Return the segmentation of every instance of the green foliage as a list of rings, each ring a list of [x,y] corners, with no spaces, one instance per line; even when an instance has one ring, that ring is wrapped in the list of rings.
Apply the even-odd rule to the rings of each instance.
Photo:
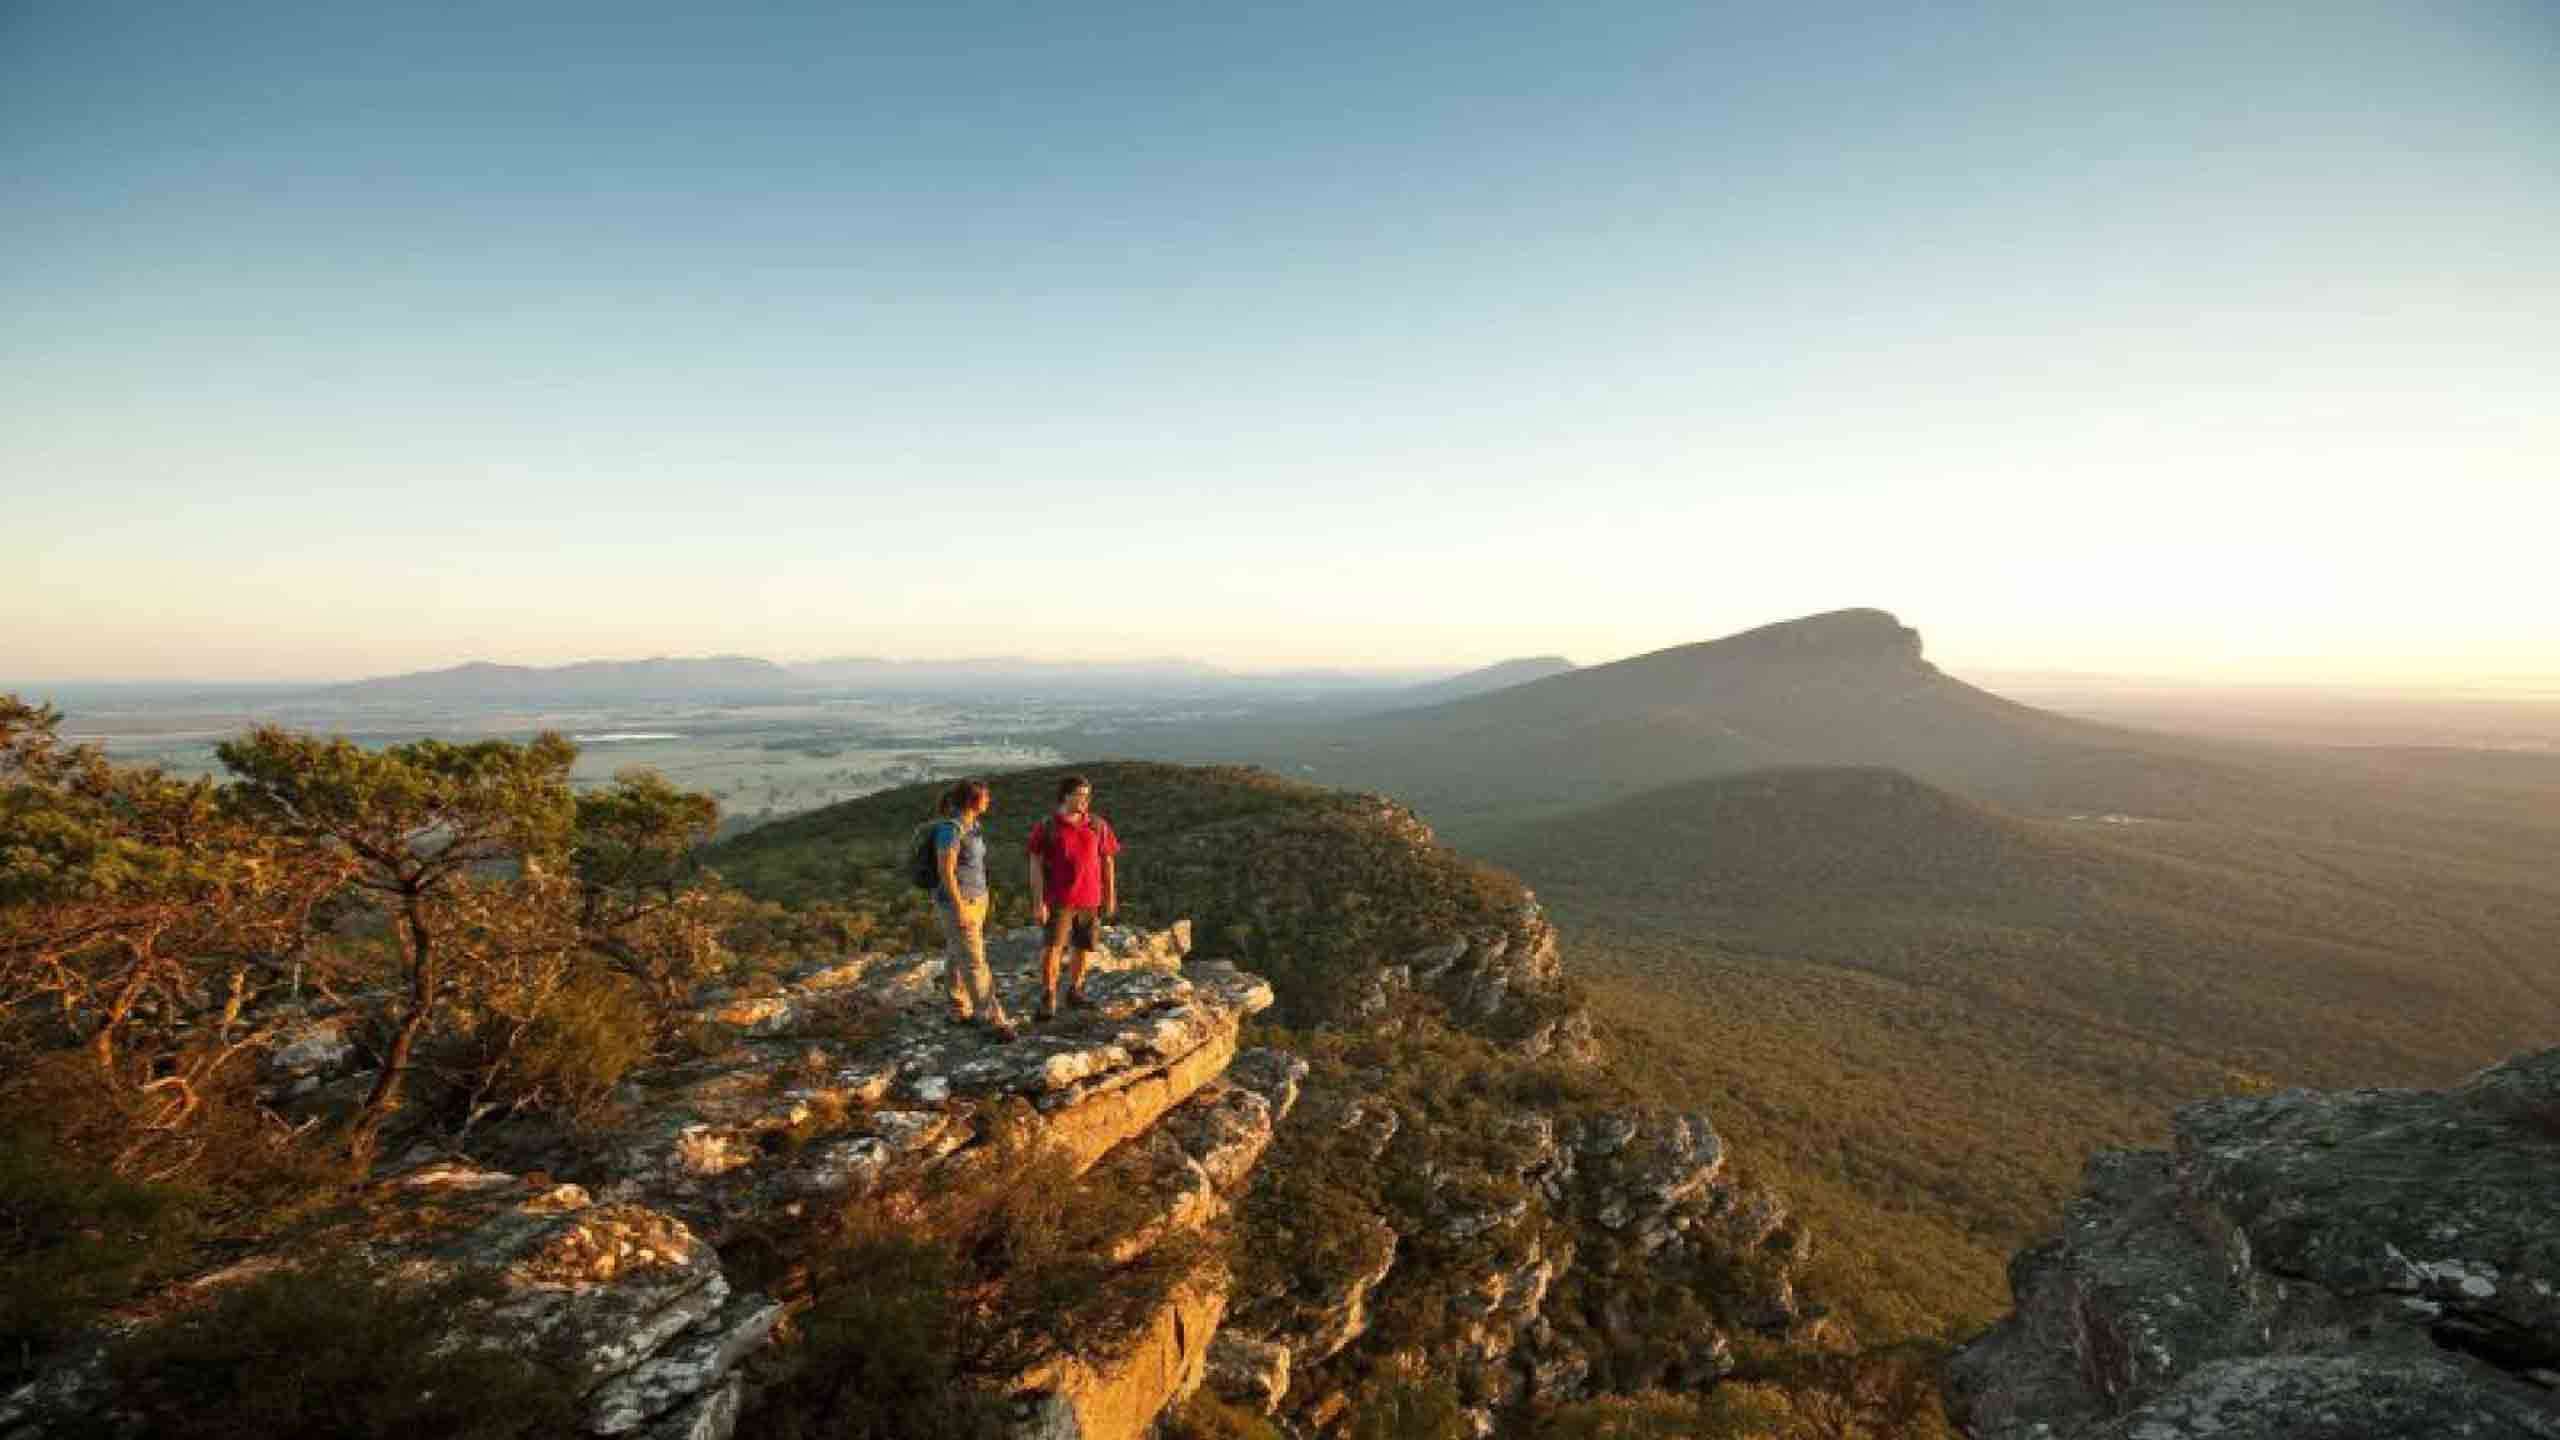
[[[1536,1440],[1829,1440],[1954,1440],[1939,1403],[1936,1377],[1943,1353],[1928,1346],[1885,1346],[1865,1350],[1817,1347],[1777,1350],[1702,1394],[1644,1393],[1605,1397],[1555,1408],[1538,1417],[1532,1433]]]
[[[962,1371],[970,1313],[963,1265],[951,1246],[920,1237],[873,1234],[849,1242],[826,1258],[839,1277],[798,1320],[798,1342],[780,1349],[742,1420],[740,1432],[780,1440],[996,1440],[1010,1432],[1002,1400]]]
[[[2522,957],[2560,951],[2560,880],[2529,887],[2460,860],[2210,824],[2103,825],[2012,816],[1885,770],[1780,770],[1667,787],[1637,799],[1511,830],[1489,843],[1493,855],[1531,877],[1568,934],[1619,1077],[1658,1099],[1705,1104],[1748,1168],[1789,1196],[1818,1237],[1811,1283],[1872,1338],[1947,1334],[1985,1323],[2006,1306],[2005,1256],[2052,1225],[2092,1149],[2160,1143],[2173,1106],[2254,1083],[2444,1083],[2560,1024]],[[2478,957],[2457,980],[2447,957]]]
[[[1204,1387],[1162,1423],[1164,1440],[1285,1440],[1281,1431],[1261,1413],[1223,1401]]]
[[[593,1117],[604,1107],[623,1078],[653,1056],[656,1015],[634,983],[610,972],[586,968],[545,994],[521,1025],[511,1016],[486,1014],[456,1042],[456,1062],[471,1078],[475,1102],[516,1110],[538,1107],[558,1111],[571,1120]]]
[[[1446,1379],[1397,1375],[1377,1378],[1362,1387],[1353,1402],[1345,1432],[1349,1440],[1462,1440],[1471,1434],[1454,1387]]]
[[[740,1282],[806,1290],[813,1298],[798,1345],[787,1348],[741,1424],[741,1433],[789,1436],[971,1437],[1004,1433],[1004,1408],[987,1398],[1057,1355],[1108,1353],[1133,1341],[1215,1258],[1210,1240],[1189,1231],[1159,1238],[1133,1255],[1125,1243],[1159,1219],[1153,1200],[1142,1193],[1078,1180],[1065,1157],[1031,1144],[1032,1127],[1015,1115],[995,1117],[990,1143],[965,1163],[920,1179],[914,1188],[816,1215],[791,1229],[748,1234],[723,1249]]]
[[[71,1340],[106,1314],[199,1264],[210,1247],[243,1248],[335,1203],[345,1176],[325,1133],[289,1131],[264,1110],[244,1065],[214,1070],[185,1126],[162,1130],[138,1128],[133,1108],[139,1060],[120,1059],[118,1073],[102,1075],[83,1053],[39,1056],[0,1080],[0,1385],[43,1363],[49,1350]]]
[[[0,1123],[9,1281],[0,1304],[0,1366],[21,1371],[105,1313],[215,1255],[255,1248],[335,1198],[346,1175],[322,1154],[333,1143],[367,1156],[418,1055],[436,1055],[458,1135],[492,1109],[593,1110],[654,1049],[691,981],[731,960],[722,932],[746,902],[711,889],[689,858],[717,817],[710,802],[639,773],[580,800],[567,785],[573,746],[549,734],[526,744],[421,742],[378,750],[266,728],[220,747],[231,780],[178,782],[154,770],[111,766],[95,747],[62,745],[55,712],[0,696]],[[275,1002],[305,982],[320,994],[382,995],[350,1016],[380,1075],[353,1127],[289,1129],[261,1106],[253,1060],[302,1008]]]
[[[1793,1434],[1785,1398],[1756,1386],[1725,1384],[1702,1396],[1650,1393],[1608,1397],[1561,1406],[1538,1417],[1532,1432],[1535,1440],[1780,1440]]]
[[[510,1440],[576,1434],[576,1403],[561,1373],[512,1349],[447,1343],[458,1308],[491,1299],[490,1281],[423,1282],[388,1274],[353,1256],[339,1255],[304,1268],[273,1271],[229,1286],[209,1302],[146,1326],[109,1352],[114,1414],[82,1426],[104,1436],[136,1430],[169,1440],[405,1440],[424,1435],[470,1440]]]
[[[9,1039],[24,1049],[75,1042],[87,1046],[102,1079],[125,1075],[125,1050],[138,1049],[149,1093],[127,1099],[156,1129],[180,1126],[199,1104],[198,1091],[230,1055],[240,1008],[274,978],[307,937],[315,909],[343,878],[344,866],[229,813],[210,782],[175,780],[155,770],[113,768],[95,746],[61,746],[56,712],[0,695],[0,1014],[13,1017]],[[208,992],[227,997],[215,1026],[190,1025],[188,1012],[208,1009]]]
[[[360,883],[397,894],[480,864],[561,853],[570,841],[578,809],[566,782],[576,747],[547,731],[525,745],[494,739],[461,746],[432,738],[370,751],[341,736],[327,739],[262,726],[216,751],[237,782],[229,797],[241,808],[269,820],[289,834],[343,845],[368,867]]]
[[[495,739],[462,746],[429,739],[370,752],[342,736],[325,740],[265,726],[217,750],[235,780],[224,796],[229,809],[319,853],[345,857],[355,886],[380,898],[396,922],[404,963],[397,1023],[352,1136],[358,1159],[369,1159],[380,1127],[398,1106],[418,1042],[449,992],[512,989],[523,997],[559,973],[566,914],[556,885],[525,895],[503,878],[511,869],[541,883],[570,843],[577,812],[567,781],[576,748],[547,731],[525,746]]]
[[[28,1377],[38,1358],[77,1333],[109,1306],[120,1303],[182,1264],[204,1225],[198,1206],[172,1188],[138,1183],[65,1151],[52,1137],[29,1128],[0,1133],[0,1393]]]
[[[718,830],[720,808],[709,795],[679,790],[650,770],[634,768],[618,773],[611,786],[578,794],[571,864],[579,884],[579,929],[588,948],[646,988],[662,1010],[672,1012],[727,959],[720,937],[737,916],[735,899],[708,887],[697,854]]]

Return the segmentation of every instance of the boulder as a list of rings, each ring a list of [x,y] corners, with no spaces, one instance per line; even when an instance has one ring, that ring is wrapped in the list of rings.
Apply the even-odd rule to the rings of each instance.
[[[1152,1432],[1161,1415],[1189,1398],[1206,1378],[1209,1348],[1224,1313],[1227,1295],[1223,1285],[1203,1283],[1177,1290],[1139,1334],[1122,1346],[1102,1352],[1062,1356],[1021,1377],[1014,1389],[1027,1417],[1017,1432],[1025,1440],[1139,1440]]]
[[[2013,1314],[1959,1351],[1948,1370],[1950,1405],[1969,1434],[1988,1440],[2090,1436],[2175,1440],[2191,1435],[2560,1435],[2552,1388],[2560,1373],[2560,1227],[2552,1223],[2551,1195],[2560,1194],[2560,1133],[2546,1118],[2560,1085],[2560,1049],[2495,1066],[2452,1090],[2293,1091],[2190,1105],[2174,1118],[2175,1150],[2095,1156],[2059,1235],[2012,1261]]]
[[[1210,1344],[1207,1360],[1206,1384],[1222,1399],[1269,1414],[1276,1413],[1290,1386],[1292,1354],[1288,1346],[1222,1330]]]

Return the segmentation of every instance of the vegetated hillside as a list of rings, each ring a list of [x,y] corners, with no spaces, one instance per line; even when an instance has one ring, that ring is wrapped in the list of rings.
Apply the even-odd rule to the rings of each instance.
[[[1649,1053],[1707,1096],[1734,1135],[1841,1234],[1914,1220],[1970,1256],[1941,1296],[1950,1313],[1979,1318],[2007,1250],[2049,1227],[2091,1148],[2157,1140],[2169,1108],[2203,1094],[2273,1081],[2333,1085],[2441,1081],[2560,1033],[2560,876],[2520,882],[2513,866],[2195,821],[2024,820],[1883,768],[1786,768],[1678,785],[1510,829],[1484,852],[1534,880],[1545,902],[1584,939],[1582,968],[1601,1018],[1654,1037]]]

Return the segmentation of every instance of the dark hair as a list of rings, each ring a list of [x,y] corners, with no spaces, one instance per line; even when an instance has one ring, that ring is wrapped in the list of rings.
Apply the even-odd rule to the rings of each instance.
[[[937,800],[936,813],[942,816],[960,816],[974,808],[978,800],[988,794],[990,788],[985,781],[974,778],[963,778],[950,785]]]
[[[1084,776],[1071,774],[1061,779],[1057,789],[1057,799],[1063,801],[1079,789],[1090,789],[1090,783]]]

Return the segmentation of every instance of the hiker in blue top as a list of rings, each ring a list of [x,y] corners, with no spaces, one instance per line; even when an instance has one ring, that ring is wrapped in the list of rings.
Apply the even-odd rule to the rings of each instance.
[[[947,981],[953,1024],[983,1023],[997,1041],[1012,1041],[1020,1033],[1007,1017],[996,994],[985,955],[984,924],[990,907],[980,820],[992,805],[990,788],[982,780],[966,779],[954,783],[942,796],[930,832],[937,878],[934,905],[946,939]]]

